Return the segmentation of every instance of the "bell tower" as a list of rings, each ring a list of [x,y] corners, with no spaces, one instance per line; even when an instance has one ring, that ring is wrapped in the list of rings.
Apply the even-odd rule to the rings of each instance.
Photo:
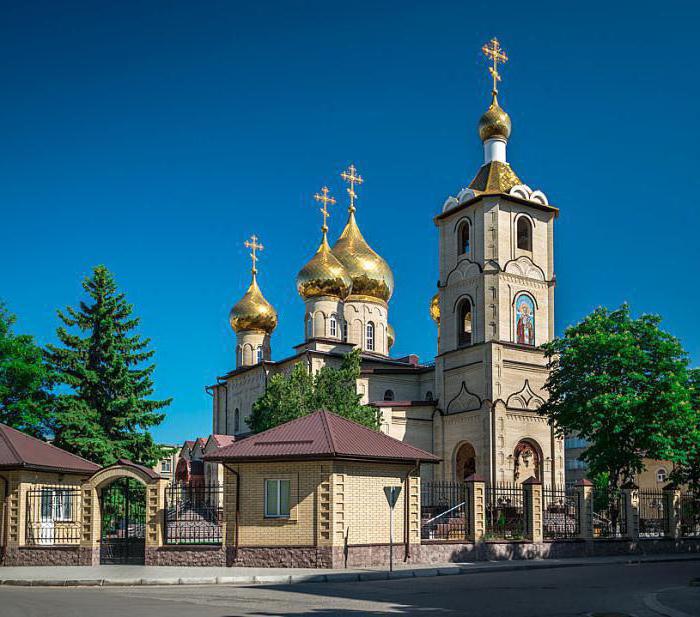
[[[436,362],[436,386],[439,392],[442,415],[438,423],[434,446],[443,458],[442,478],[462,480],[466,469],[496,482],[522,482],[533,475],[547,484],[563,484],[563,445],[537,411],[547,395],[543,388],[547,376],[546,361],[538,347],[553,337],[554,274],[553,251],[554,221],[559,212],[540,190],[533,190],[519,179],[507,160],[507,146],[512,127],[510,117],[499,105],[497,85],[501,78],[497,67],[508,59],[496,38],[483,47],[484,54],[494,63],[489,69],[493,80],[492,102],[479,121],[478,130],[484,152],[484,162],[471,183],[454,197],[449,196],[435,222],[439,232],[439,269],[438,292],[431,311],[439,315],[439,341]]]

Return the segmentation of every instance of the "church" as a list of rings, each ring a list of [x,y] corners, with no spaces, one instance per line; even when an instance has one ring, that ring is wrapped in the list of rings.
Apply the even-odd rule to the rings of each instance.
[[[315,197],[323,214],[320,243],[313,257],[299,271],[295,285],[305,307],[304,340],[289,357],[275,361],[271,358],[271,339],[279,320],[276,311],[265,298],[257,280],[256,251],[263,249],[255,235],[247,243],[253,262],[250,287],[230,311],[229,320],[236,337],[234,369],[219,378],[208,390],[213,396],[213,433],[236,436],[248,434],[247,419],[272,374],[289,372],[296,363],[304,362],[313,373],[325,365],[339,366],[343,355],[356,347],[362,351],[362,366],[357,388],[363,402],[379,409],[382,432],[439,456],[441,463],[423,468],[424,479],[461,481],[475,472],[491,482],[520,483],[534,475],[545,484],[564,485],[564,444],[537,410],[545,401],[546,361],[538,346],[554,338],[554,270],[553,247],[554,221],[559,213],[542,191],[524,184],[506,159],[512,120],[498,102],[499,67],[508,57],[495,38],[483,47],[493,81],[491,103],[477,124],[485,160],[468,186],[449,196],[433,219],[438,231],[439,268],[437,290],[428,308],[436,324],[437,352],[433,363],[421,364],[416,356],[393,358],[390,352],[395,337],[388,314],[395,281],[389,263],[372,249],[361,233],[357,212],[357,190],[364,180],[353,165],[340,175],[348,184],[348,218],[345,228],[331,247],[327,237],[327,205],[335,203],[325,187]]]

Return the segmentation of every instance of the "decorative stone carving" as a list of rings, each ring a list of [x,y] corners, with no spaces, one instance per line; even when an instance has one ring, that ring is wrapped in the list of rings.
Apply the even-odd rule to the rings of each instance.
[[[514,260],[509,261],[506,265],[504,272],[533,279],[539,281],[544,281],[545,277],[544,273],[540,267],[535,264],[528,256],[522,256]]]
[[[526,379],[523,387],[520,391],[510,395],[507,400],[506,403],[507,408],[511,409],[530,410],[534,411],[538,409],[544,404],[544,400],[533,392],[529,383],[529,380]]]
[[[458,394],[447,404],[447,414],[463,411],[475,410],[480,408],[482,402],[479,396],[469,391],[464,381],[463,380]]]

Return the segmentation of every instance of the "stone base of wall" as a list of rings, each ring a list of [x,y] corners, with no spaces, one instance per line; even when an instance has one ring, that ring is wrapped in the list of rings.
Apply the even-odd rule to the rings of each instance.
[[[202,566],[221,567],[226,565],[226,550],[221,545],[174,545],[155,548],[145,547],[145,565],[171,566]]]
[[[236,549],[230,546],[227,550],[226,566],[272,567],[333,568],[332,550],[330,547],[240,547]]]
[[[33,546],[31,547],[8,547],[5,553],[2,565],[7,566],[67,566],[86,565],[81,560],[82,555],[79,546],[67,546],[63,547],[49,546]]]

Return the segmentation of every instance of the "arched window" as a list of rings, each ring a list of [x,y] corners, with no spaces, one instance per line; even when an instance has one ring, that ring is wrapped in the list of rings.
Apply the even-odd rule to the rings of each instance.
[[[384,396],[384,401],[393,401],[394,399],[394,392],[390,389],[385,391]]]
[[[458,342],[459,346],[472,345],[472,306],[471,301],[467,298],[462,300],[459,308],[458,337]]]
[[[329,328],[330,336],[334,338],[338,337],[337,336],[338,325],[337,324],[337,318],[335,314],[334,314],[330,316],[329,324]]]
[[[517,239],[517,248],[523,250],[532,251],[532,226],[529,220],[525,216],[521,216],[517,221],[516,229]]]
[[[657,470],[657,482],[665,482],[667,478],[667,473],[665,469],[661,468]]]
[[[238,434],[240,431],[240,412],[238,408],[236,408],[234,412],[234,434]]]
[[[467,219],[460,224],[458,236],[459,240],[458,253],[468,255],[470,254],[470,230],[471,226]]]
[[[256,350],[256,359],[257,363],[261,363],[263,360],[263,346],[259,345]]]
[[[524,293],[517,295],[514,305],[515,315],[515,342],[524,345],[535,346],[535,307],[532,297]]]
[[[375,347],[375,328],[373,323],[369,322],[366,327],[366,350],[373,351]]]
[[[432,391],[427,391],[425,396],[425,400],[428,401],[432,401],[433,399],[433,395]]]
[[[307,339],[311,339],[313,334],[313,320],[311,315],[309,315],[308,317],[307,315],[306,326],[306,333]]]
[[[343,341],[347,343],[348,337],[348,323],[346,320],[342,320]]]

